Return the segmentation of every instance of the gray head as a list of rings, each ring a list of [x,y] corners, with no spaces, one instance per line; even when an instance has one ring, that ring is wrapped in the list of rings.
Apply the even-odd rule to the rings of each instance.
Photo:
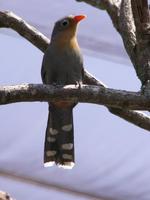
[[[78,15],[76,16],[70,15],[68,16],[67,16],[59,20],[55,23],[54,28],[52,34],[52,39],[59,34],[66,34],[66,38],[68,35],[68,37],[72,35],[72,36],[76,34],[76,29],[78,24],[81,20],[86,18],[86,16],[84,15]]]

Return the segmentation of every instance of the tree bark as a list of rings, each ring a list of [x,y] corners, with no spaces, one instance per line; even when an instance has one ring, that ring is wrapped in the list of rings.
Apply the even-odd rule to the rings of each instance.
[[[24,85],[8,86],[1,86],[0,89],[0,105],[8,104],[10,103],[30,101],[30,102],[35,101],[40,101],[53,102],[61,100],[80,102],[87,103],[93,103],[107,106],[111,107],[128,109],[135,110],[133,109],[142,110],[148,110],[150,106],[150,98],[147,98],[139,93],[134,92],[130,92],[118,90],[110,89],[99,86],[87,85],[82,85],[81,88],[78,86],[71,85],[61,86],[57,86],[38,84],[22,84]]]

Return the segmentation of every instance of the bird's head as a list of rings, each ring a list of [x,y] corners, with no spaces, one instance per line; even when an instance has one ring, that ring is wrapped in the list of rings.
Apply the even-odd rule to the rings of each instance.
[[[78,25],[80,21],[86,18],[86,16],[84,15],[79,15],[75,16],[71,15],[66,17],[65,17],[59,20],[55,23],[54,28],[52,34],[52,40],[59,37],[60,38],[64,38],[69,39],[75,36],[76,34],[77,25]]]

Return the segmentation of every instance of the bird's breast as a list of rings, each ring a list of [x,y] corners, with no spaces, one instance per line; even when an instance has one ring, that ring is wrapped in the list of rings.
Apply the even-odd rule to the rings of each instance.
[[[83,62],[82,55],[78,44],[76,39],[72,38],[74,39],[72,39],[68,41],[62,42],[62,39],[59,43],[58,40],[51,48],[53,52],[54,56],[55,55],[52,59],[54,58],[57,63],[61,66],[68,65],[68,66],[73,65],[78,65]]]

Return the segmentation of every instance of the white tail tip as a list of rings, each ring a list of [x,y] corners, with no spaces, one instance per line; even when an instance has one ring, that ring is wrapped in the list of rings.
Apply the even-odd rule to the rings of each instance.
[[[53,161],[48,162],[44,163],[44,167],[50,167],[54,165],[56,163]]]
[[[64,162],[63,166],[62,164],[58,164],[58,167],[65,169],[72,169],[74,167],[75,163],[73,162]]]

